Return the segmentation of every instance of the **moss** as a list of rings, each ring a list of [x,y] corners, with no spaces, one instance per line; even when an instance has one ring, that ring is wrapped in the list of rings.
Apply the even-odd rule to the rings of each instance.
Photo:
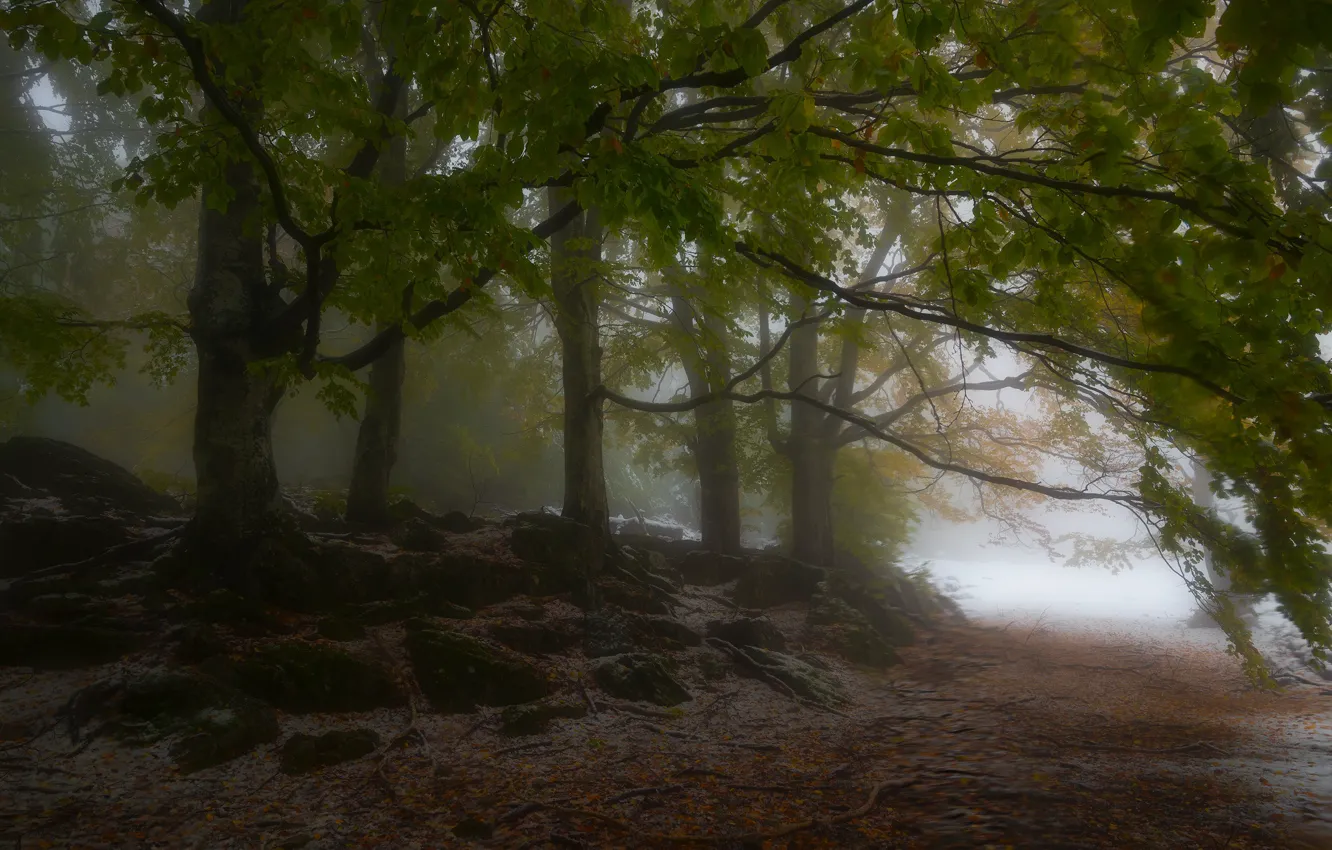
[[[546,679],[536,667],[517,657],[496,649],[473,637],[432,627],[424,623],[409,623],[406,645],[423,692],[439,710],[447,712],[471,712],[479,705],[504,706],[534,701],[546,695],[548,688]]]
[[[96,666],[116,661],[146,645],[149,635],[124,629],[76,625],[34,625],[13,624],[0,626],[0,666],[22,666],[42,670],[75,669]]]
[[[693,699],[688,691],[671,673],[668,662],[660,656],[648,654],[630,654],[603,663],[594,670],[594,678],[601,689],[612,696],[633,701],[642,701],[664,706],[672,706]]]
[[[103,689],[101,698],[93,697],[95,713],[109,717],[105,731],[122,740],[146,745],[174,735],[180,736],[169,750],[181,771],[192,772],[229,761],[277,738],[278,732],[276,716],[271,708],[212,678],[189,673],[159,671],[128,682],[119,692]]]
[[[295,734],[284,743],[281,754],[281,770],[287,774],[301,774],[361,758],[374,752],[380,744],[380,738],[374,730],[359,728],[355,729],[331,731],[321,735]]]
[[[572,701],[544,701],[536,703],[506,707],[501,714],[501,733],[511,736],[533,735],[545,732],[553,720],[561,718],[575,719],[584,717],[588,712],[585,703]]]
[[[294,641],[263,647],[247,658],[229,664],[230,668],[222,674],[244,691],[283,710],[295,713],[355,712],[402,704],[406,701],[387,670],[377,664],[335,647]]]

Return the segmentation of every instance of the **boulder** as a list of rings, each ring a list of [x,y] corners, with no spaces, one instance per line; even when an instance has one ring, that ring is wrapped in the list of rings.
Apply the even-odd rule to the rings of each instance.
[[[345,730],[334,730],[321,735],[295,734],[285,742],[282,748],[280,765],[282,772],[291,775],[302,774],[364,757],[372,753],[379,747],[380,741],[379,735],[371,729],[358,728]]]
[[[367,636],[365,624],[353,618],[342,616],[330,616],[321,619],[316,626],[317,633],[321,638],[338,642],[353,641],[363,639]]]
[[[721,639],[738,647],[757,647],[778,651],[786,650],[786,641],[780,630],[770,620],[757,618],[740,618],[732,620],[720,620],[710,622],[707,627],[707,636]]]
[[[560,653],[579,642],[581,636],[576,624],[556,622],[546,623],[518,622],[514,623],[496,623],[489,628],[490,635],[504,645],[525,654],[540,655]]]
[[[865,624],[838,624],[825,627],[823,633],[831,649],[840,657],[853,663],[881,669],[896,665],[900,660],[892,644],[876,631]]]
[[[584,653],[591,658],[617,655],[633,651],[652,644],[654,633],[646,618],[640,615],[610,606],[605,606],[587,614],[584,623]]]
[[[595,587],[602,603],[645,614],[666,615],[672,612],[669,594],[650,585],[642,585],[619,579],[603,576],[596,581]],[[575,594],[575,602],[586,605],[585,594]]]
[[[700,550],[688,552],[679,562],[679,570],[686,585],[714,586],[731,582],[737,580],[746,572],[748,564],[746,558]]]
[[[447,534],[422,519],[413,516],[394,529],[389,538],[403,550],[419,552],[438,552],[443,550],[447,544]]]
[[[517,514],[508,520],[510,548],[517,557],[543,567],[544,593],[551,594],[578,590],[586,585],[586,571],[602,538],[594,529],[576,521],[544,512]]]
[[[97,666],[116,661],[146,645],[150,635],[130,629],[74,623],[64,624],[11,624],[0,625],[0,667],[28,667],[39,670],[64,670]]]
[[[554,719],[564,718],[575,719],[584,717],[587,713],[587,707],[582,701],[552,699],[523,705],[515,705],[507,707],[501,712],[501,733],[510,736],[535,735],[546,731]]]
[[[660,656],[648,654],[627,654],[600,664],[594,671],[594,679],[601,689],[612,696],[632,701],[648,702],[663,706],[673,706],[692,699],[688,691],[671,673],[668,662]]]
[[[761,669],[764,673],[782,682],[796,694],[821,705],[834,706],[846,704],[848,700],[840,685],[825,671],[821,670],[806,662],[787,654],[755,647],[745,647],[739,649],[744,657],[736,660],[742,671],[753,673],[755,668]]]
[[[81,561],[101,554],[111,547],[127,543],[132,535],[122,522],[107,516],[87,516],[11,514],[0,522],[0,578],[16,578],[42,568]]]
[[[65,718],[74,734],[91,719],[100,718],[105,722],[94,734],[109,734],[129,744],[147,745],[175,736],[169,752],[182,772],[188,773],[227,762],[277,738],[279,730],[274,709],[210,677],[177,671],[157,671],[132,679],[100,682],[77,693],[65,710]]]
[[[0,477],[11,478],[24,487],[57,497],[69,513],[96,514],[117,510],[143,515],[174,515],[180,512],[180,505],[171,497],[154,491],[126,469],[69,443],[40,437],[16,436],[0,444]]]
[[[747,608],[767,608],[794,602],[807,602],[817,591],[824,578],[824,572],[821,568],[778,555],[764,554],[752,558],[746,571],[737,583],[732,595],[735,604]]]
[[[915,638],[914,628],[906,612],[886,601],[891,594],[839,582],[829,582],[820,586],[820,591],[811,603],[808,620],[813,625],[839,623],[850,626],[864,621],[891,645],[897,647],[913,645]],[[860,617],[853,617],[846,609],[854,610]]]
[[[291,641],[262,647],[238,661],[225,660],[209,668],[221,678],[249,694],[290,713],[360,712],[405,704],[405,697],[388,671],[378,664],[342,649],[321,644]]]
[[[538,668],[518,657],[495,648],[473,637],[412,621],[408,625],[406,644],[416,676],[424,693],[439,710],[451,713],[471,712],[479,705],[504,706],[534,701],[546,695],[548,688],[547,679]]]
[[[176,642],[175,653],[176,660],[185,664],[198,664],[224,654],[229,647],[210,623],[186,623],[174,630],[172,636]]]
[[[656,638],[655,644],[662,649],[672,650],[701,645],[702,641],[702,636],[682,622],[671,617],[653,616],[642,618],[648,628]]]
[[[641,550],[630,547],[621,547],[620,567],[635,577],[642,584],[655,586],[667,593],[677,593],[683,590],[684,584],[682,573],[661,552],[650,550]]]

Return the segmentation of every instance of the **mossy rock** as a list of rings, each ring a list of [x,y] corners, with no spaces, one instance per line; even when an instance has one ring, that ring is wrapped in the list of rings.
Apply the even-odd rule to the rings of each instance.
[[[811,602],[807,617],[808,624],[819,626],[842,626],[853,629],[869,628],[876,632],[892,647],[911,646],[915,641],[915,631],[909,617],[901,610],[887,604],[867,590],[850,586],[842,586],[829,582],[820,586],[820,591]]]
[[[738,647],[753,646],[771,650],[782,651],[786,649],[786,640],[781,631],[769,620],[758,618],[740,618],[736,619],[712,621],[707,625],[707,636],[721,639]]]
[[[335,730],[319,735],[295,734],[284,743],[281,753],[281,772],[292,775],[302,774],[361,758],[372,753],[379,747],[380,741],[379,735],[371,729],[358,728],[346,730]]]
[[[540,702],[506,707],[501,713],[501,733],[511,736],[535,735],[546,731],[553,720],[561,718],[576,719],[587,715],[587,707],[583,702],[570,700],[544,700]]]
[[[578,590],[586,583],[586,571],[597,546],[604,544],[596,530],[579,522],[552,514],[538,512],[520,514],[508,520],[510,548],[519,559],[542,566],[543,592],[551,594]]]
[[[662,590],[648,585],[635,584],[617,578],[603,577],[596,581],[596,588],[601,604],[608,604],[639,613],[655,615],[668,615],[673,611],[669,602],[669,595]],[[580,593],[575,602],[586,607],[586,601]]]
[[[795,602],[807,602],[818,592],[819,584],[824,578],[824,572],[821,568],[778,555],[762,555],[752,558],[746,571],[738,581],[732,595],[735,604],[747,608],[767,608]]]
[[[754,664],[760,667],[768,674],[783,682],[795,693],[818,704],[829,706],[844,705],[849,701],[842,688],[831,676],[808,663],[789,655],[756,647],[746,647],[741,650]],[[741,670],[746,669],[742,663]]]
[[[178,661],[187,664],[198,664],[224,654],[228,648],[227,644],[212,625],[207,623],[187,623],[174,631],[172,635],[176,642],[175,656]]]
[[[522,659],[492,647],[477,638],[413,622],[409,624],[405,645],[410,655],[415,673],[423,692],[439,710],[452,713],[471,712],[478,706],[505,706],[531,702],[541,698],[549,691],[547,681],[539,669]]]
[[[365,624],[352,618],[343,616],[330,616],[320,620],[315,629],[321,638],[337,642],[343,642],[360,640],[365,638],[367,634]]]
[[[180,736],[169,750],[179,769],[187,773],[225,763],[277,738],[279,729],[274,709],[210,677],[175,671],[159,671],[125,682],[103,682],[82,691],[71,702],[65,713],[73,728],[95,716],[107,719],[101,731],[130,744],[148,745],[172,736]]]
[[[606,606],[588,613],[584,623],[584,652],[588,657],[595,658],[622,654],[635,651],[654,644],[655,635],[647,617],[611,606]]]
[[[656,638],[656,642],[661,648],[673,650],[702,645],[702,636],[684,623],[672,617],[652,616],[643,618],[644,622]]]
[[[327,713],[364,711],[405,704],[405,698],[386,668],[336,647],[294,641],[262,647],[247,658],[228,663],[222,674],[242,690],[283,710],[293,713]]]
[[[183,607],[183,615],[189,619],[228,627],[238,634],[251,637],[291,633],[291,628],[276,617],[264,603],[254,598],[243,596],[229,589],[217,589]]]
[[[731,673],[733,665],[728,661],[714,654],[706,654],[698,657],[698,668],[703,677],[710,682],[715,682],[724,679]]]
[[[424,595],[417,594],[406,599],[377,601],[354,606],[346,610],[343,616],[367,626],[375,626],[398,622],[420,617],[439,617],[449,619],[470,619],[475,615],[471,609],[443,600],[434,600]]]
[[[632,701],[648,702],[663,706],[673,706],[692,699],[690,693],[672,674],[669,663],[660,656],[648,654],[629,654],[603,663],[594,669],[594,677],[599,687],[609,695]]]
[[[688,552],[679,562],[679,570],[685,583],[700,586],[715,586],[735,581],[745,574],[748,567],[747,559],[739,556],[728,555],[702,550]]]
[[[490,635],[506,646],[522,653],[533,655],[541,655],[561,653],[579,642],[582,635],[570,624],[518,622],[516,623],[499,623],[492,625],[489,631]]]
[[[825,633],[829,644],[838,656],[853,663],[881,669],[898,664],[900,660],[893,646],[881,635],[866,624],[826,626]]]
[[[114,662],[142,648],[148,643],[149,635],[127,629],[74,624],[52,625],[10,624],[0,626],[0,666],[30,667],[39,670],[60,670],[86,668]]]

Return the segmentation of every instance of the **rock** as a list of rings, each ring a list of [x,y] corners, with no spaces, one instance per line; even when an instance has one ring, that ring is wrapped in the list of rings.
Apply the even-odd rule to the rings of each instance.
[[[291,627],[279,619],[261,602],[225,589],[216,590],[185,606],[184,613],[190,619],[230,627],[238,634],[249,637],[255,637],[276,634],[290,634]]]
[[[74,732],[94,717],[107,720],[96,734],[106,733],[132,744],[146,745],[178,735],[169,751],[182,772],[188,773],[227,762],[277,738],[278,724],[273,709],[207,676],[173,671],[158,671],[127,681],[101,682],[75,695],[66,710],[66,718]]]
[[[656,643],[663,649],[678,649],[701,645],[703,637],[682,622],[673,618],[656,616],[643,618],[647,626],[657,639]]]
[[[457,510],[447,512],[436,520],[436,527],[453,534],[464,534],[469,533],[485,526],[485,521],[471,517]]]
[[[0,551],[4,556],[0,561],[0,578],[15,578],[43,568],[82,561],[101,554],[109,548],[128,542],[132,537],[124,524],[114,518],[103,516],[73,516],[11,515],[0,522]]]
[[[396,527],[390,537],[395,544],[404,550],[418,552],[438,552],[443,550],[447,544],[447,539],[444,533],[422,519],[413,517]]]
[[[892,645],[881,635],[866,624],[839,624],[825,627],[824,634],[834,652],[840,657],[850,662],[880,669],[892,666],[901,661]]]
[[[812,601],[807,616],[807,623],[820,628],[819,632],[828,642],[833,651],[846,660],[879,668],[890,666],[900,662],[894,647],[911,645],[914,641],[914,630],[905,615],[898,611],[879,604],[868,598],[861,599],[863,606],[875,615],[872,619],[860,608],[854,607],[844,599],[834,596],[826,583]]]
[[[731,598],[737,605],[747,608],[767,608],[794,602],[806,602],[817,592],[819,584],[824,578],[824,571],[820,568],[777,555],[765,554],[752,558],[748,569],[737,583]]]
[[[546,611],[544,607],[535,603],[516,606],[511,609],[512,613],[527,621],[538,621],[544,619],[546,615]]]
[[[839,582],[828,582],[820,586],[820,591],[812,602],[807,618],[809,623],[816,625],[837,623],[849,626],[865,623],[894,647],[910,646],[915,642],[915,631],[909,618],[903,610],[889,604],[881,593]],[[855,611],[860,617],[848,613],[848,609]]]
[[[446,601],[433,601],[422,594],[404,600],[389,600],[367,603],[352,607],[347,616],[366,626],[374,626],[403,621],[419,617],[438,617],[448,619],[465,620],[473,617],[474,613],[471,609]]]
[[[577,590],[585,586],[587,569],[597,546],[602,542],[595,530],[578,522],[552,514],[540,512],[520,514],[507,520],[510,530],[510,546],[516,557],[543,566],[544,593],[557,593]]]
[[[715,654],[705,654],[698,657],[698,665],[700,673],[709,681],[718,681],[725,678],[730,672],[733,665]]]
[[[687,553],[679,563],[679,569],[686,584],[705,586],[714,586],[731,582],[737,580],[746,572],[748,564],[745,558],[701,550]]]
[[[37,595],[23,602],[22,607],[26,614],[46,622],[66,622],[84,617],[94,613],[102,608],[99,601],[85,593],[68,592]]]
[[[59,670],[85,668],[113,662],[145,646],[150,635],[128,629],[76,624],[46,625],[20,624],[0,625],[0,667],[29,667],[39,670]]]
[[[633,574],[640,583],[655,586],[667,593],[676,593],[682,591],[684,587],[683,577],[679,569],[672,565],[663,553],[652,550],[640,550],[629,547],[621,547],[620,567]]]
[[[364,623],[348,617],[330,616],[322,619],[317,623],[316,630],[319,636],[325,639],[340,642],[360,640],[366,637],[366,628]]]
[[[667,661],[659,656],[647,654],[627,654],[601,664],[594,671],[594,678],[601,689],[612,696],[632,701],[648,702],[663,706],[672,706],[693,699],[686,688],[672,676]]]
[[[98,514],[113,510],[125,511],[142,515],[175,515],[181,511],[177,500],[153,490],[126,469],[69,443],[40,437],[16,436],[0,444],[0,476],[11,477],[25,487],[45,492],[58,498],[65,509],[71,513]]]
[[[761,668],[767,674],[781,681],[798,695],[822,705],[833,706],[845,704],[848,700],[839,684],[828,674],[801,660],[789,655],[756,647],[745,647],[740,650],[753,665]],[[745,663],[739,663],[741,671],[754,672]]]
[[[493,836],[495,827],[492,823],[479,819],[474,816],[468,816],[453,827],[451,831],[454,837],[466,840],[488,840]]]
[[[297,641],[291,641],[262,647],[242,660],[213,666],[219,676],[249,694],[291,713],[357,712],[405,704],[405,698],[395,683],[391,674],[380,665],[336,647]]]
[[[394,579],[393,597],[400,598],[415,593],[422,594],[433,602],[451,602],[474,610],[501,603],[520,595],[553,594],[561,589],[558,574],[543,566],[524,562],[499,554],[447,551],[429,558],[399,559],[392,564]]]
[[[584,623],[584,653],[592,658],[616,655],[634,651],[652,643],[655,634],[645,617],[610,606],[588,613]]]
[[[564,718],[575,719],[584,717],[587,713],[587,707],[582,701],[566,700],[544,700],[540,702],[506,707],[501,713],[501,733],[511,736],[533,735],[545,732],[553,719]]]
[[[176,642],[175,658],[179,661],[186,664],[198,664],[223,654],[227,651],[227,644],[218,634],[211,624],[195,622],[183,625],[174,631],[172,635]]]
[[[379,747],[380,741],[379,735],[371,729],[357,728],[346,730],[334,730],[321,735],[295,734],[284,743],[281,753],[281,771],[287,774],[301,774],[364,757],[372,753]]]
[[[708,636],[721,639],[739,647],[758,647],[771,650],[782,651],[786,649],[786,641],[780,630],[770,620],[755,618],[741,618],[741,619],[711,621],[706,628]]]
[[[672,611],[667,594],[653,587],[635,584],[615,578],[603,576],[597,580],[595,586],[602,604],[614,605],[624,609],[641,613],[663,615]],[[585,593],[575,593],[575,602],[586,608]]]
[[[519,623],[496,623],[489,630],[492,637],[504,645],[523,653],[537,655],[553,654],[561,652],[576,644],[580,638],[578,630],[568,624],[551,623],[545,624],[523,622]]]
[[[534,701],[546,695],[548,688],[546,679],[539,669],[522,659],[500,651],[473,637],[413,622],[409,623],[406,645],[418,680],[424,693],[440,711],[456,713],[473,711],[478,705],[505,706]]]

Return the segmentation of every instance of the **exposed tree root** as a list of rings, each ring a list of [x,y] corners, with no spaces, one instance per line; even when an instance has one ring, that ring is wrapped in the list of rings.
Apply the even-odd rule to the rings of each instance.
[[[772,672],[773,668],[758,661],[733,644],[720,638],[710,637],[707,641],[708,645],[720,650],[742,666],[754,672],[766,683],[779,692],[797,702],[819,711],[824,711],[844,717],[850,716],[837,709],[804,697],[799,694],[789,685]]]

